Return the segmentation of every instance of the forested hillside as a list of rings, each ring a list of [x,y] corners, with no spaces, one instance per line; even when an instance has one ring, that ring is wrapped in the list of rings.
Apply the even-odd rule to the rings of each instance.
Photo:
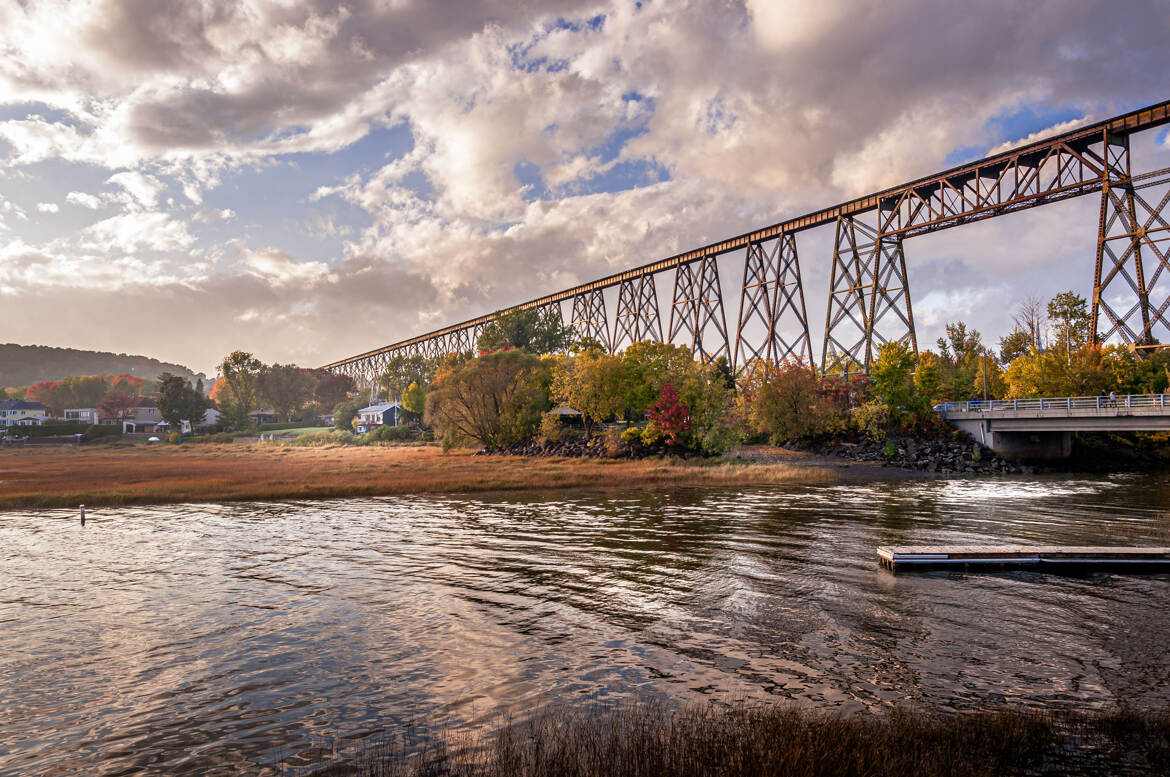
[[[33,345],[8,344],[0,344],[0,386],[26,386],[43,380],[59,380],[69,376],[104,374],[116,375],[128,374],[154,380],[162,371],[193,379],[198,376],[185,366],[163,362],[144,356]]]

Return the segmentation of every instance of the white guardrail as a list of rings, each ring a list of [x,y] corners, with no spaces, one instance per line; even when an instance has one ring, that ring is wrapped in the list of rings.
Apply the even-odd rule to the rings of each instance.
[[[945,417],[947,413],[989,413],[1011,411],[1027,411],[1093,409],[1106,410],[1144,408],[1170,408],[1170,394],[1156,394],[1074,397],[994,400],[975,400],[963,402],[947,402],[934,405],[934,410]]]

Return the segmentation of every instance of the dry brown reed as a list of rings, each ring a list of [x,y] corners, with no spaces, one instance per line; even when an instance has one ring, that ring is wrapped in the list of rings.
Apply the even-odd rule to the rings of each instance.
[[[662,708],[638,706],[597,714],[562,709],[544,713],[526,722],[505,724],[497,730],[424,747],[384,746],[320,772],[331,777],[778,777],[873,777],[895,775],[922,777],[988,777],[1003,775],[1108,775],[1165,774],[1170,767],[1170,716],[1163,712],[1078,715],[1012,710],[960,714],[899,710],[880,715],[839,716],[774,705],[738,705],[728,708],[709,706],[672,713]]]
[[[435,446],[381,446],[293,447],[270,443],[159,445],[124,447],[13,448],[0,450],[0,508],[93,506],[102,505],[340,497],[428,493],[619,488],[752,484],[819,483],[835,481],[836,475],[828,469],[796,464],[750,462],[720,463],[651,459],[642,461],[475,456],[466,450],[444,454]]]

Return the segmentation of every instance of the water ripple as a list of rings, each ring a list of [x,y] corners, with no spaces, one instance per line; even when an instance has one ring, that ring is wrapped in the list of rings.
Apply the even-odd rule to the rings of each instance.
[[[1030,573],[889,575],[876,566],[872,548],[885,543],[1043,543],[1170,544],[1170,477],[1124,477],[920,481],[835,487],[490,497],[417,497],[93,510],[84,529],[69,510],[0,514],[0,775],[117,774],[277,774],[298,774],[410,725],[480,725],[502,711],[520,715],[555,700],[780,698],[853,710],[907,702],[963,708],[990,703],[1104,705],[1170,703],[1170,665],[1161,652],[1170,636],[1166,575],[1060,577]]]

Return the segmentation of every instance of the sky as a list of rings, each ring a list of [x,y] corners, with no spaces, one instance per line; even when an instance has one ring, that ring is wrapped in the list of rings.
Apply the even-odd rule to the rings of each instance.
[[[1170,3],[1067,0],[704,1],[662,2],[326,0],[11,0],[0,5],[0,341],[146,354],[210,373],[230,350],[246,349],[265,361],[315,366],[927,174],[1036,137],[1170,98]],[[1090,296],[1099,200],[1090,196],[909,240],[905,248],[920,344],[930,344],[948,321],[963,319],[992,341],[1010,329],[1010,309],[1029,294],[1046,298],[1068,288]],[[798,236],[809,318],[818,355],[834,236],[831,227]],[[1135,138],[1134,171],[1170,167],[1168,134],[1156,131]],[[732,267],[722,277],[729,319],[735,318],[739,281]]]

